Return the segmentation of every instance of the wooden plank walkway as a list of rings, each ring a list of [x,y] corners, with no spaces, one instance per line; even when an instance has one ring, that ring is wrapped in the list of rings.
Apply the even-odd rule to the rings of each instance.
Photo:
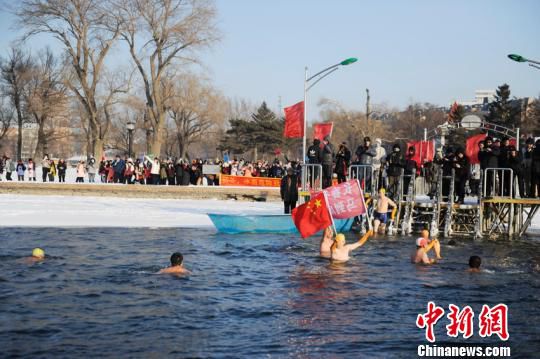
[[[148,198],[171,199],[208,199],[254,201],[281,201],[279,188],[261,187],[231,187],[209,186],[185,186],[149,185],[99,184],[80,183],[78,184],[69,183],[11,182],[2,181],[0,184],[0,194],[48,195],[73,196],[121,197],[126,198]]]

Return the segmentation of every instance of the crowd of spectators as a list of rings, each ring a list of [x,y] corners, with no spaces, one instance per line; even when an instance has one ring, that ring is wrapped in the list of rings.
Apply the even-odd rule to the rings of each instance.
[[[353,153],[343,141],[336,151],[328,136],[322,141],[315,139],[307,151],[307,163],[322,165],[322,188],[330,187],[334,181],[341,182],[347,180],[350,166],[355,164],[371,166],[372,171],[360,175],[364,187],[376,183],[378,188],[385,187],[390,196],[395,197],[400,185],[406,192],[412,174],[423,178],[428,185],[428,194],[432,197],[436,189],[437,180],[441,171],[444,178],[454,174],[456,201],[463,202],[466,194],[478,194],[480,173],[488,168],[512,168],[513,178],[510,182],[510,171],[498,173],[487,172],[487,193],[491,195],[495,183],[499,192],[505,195],[525,197],[540,197],[540,140],[527,139],[519,152],[507,138],[499,140],[488,137],[479,144],[478,157],[480,163],[471,165],[463,148],[450,146],[437,149],[433,159],[425,159],[420,164],[412,146],[404,154],[398,142],[390,148],[384,147],[378,137],[373,144],[368,136]],[[114,159],[97,161],[91,156],[88,161],[81,160],[75,166],[76,182],[90,182],[154,185],[219,185],[219,173],[225,175],[251,177],[284,178],[289,168],[296,177],[301,173],[301,161],[280,160],[276,157],[273,161],[260,160],[251,162],[241,158],[208,160],[196,159],[187,162],[181,159],[148,157],[134,159],[117,155]],[[36,164],[32,159],[15,161],[5,154],[0,161],[0,180],[14,180],[16,175],[18,181],[36,181]],[[65,182],[68,165],[64,159],[53,160],[46,154],[40,162],[42,182]],[[449,196],[449,181],[443,181],[442,195]],[[214,171],[204,172],[204,165],[213,165]],[[517,185],[510,187],[512,181]]]

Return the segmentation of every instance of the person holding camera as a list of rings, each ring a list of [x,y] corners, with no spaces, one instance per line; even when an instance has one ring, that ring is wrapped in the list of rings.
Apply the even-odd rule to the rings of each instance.
[[[338,183],[345,182],[347,176],[351,158],[351,151],[346,147],[346,142],[342,142],[339,147],[338,151],[336,155],[336,161],[335,172],[337,175]]]

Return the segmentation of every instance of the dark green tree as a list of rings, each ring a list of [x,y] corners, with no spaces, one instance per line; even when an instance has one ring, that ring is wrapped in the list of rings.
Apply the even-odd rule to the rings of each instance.
[[[252,129],[250,121],[240,118],[234,118],[229,120],[229,124],[230,128],[226,132],[223,138],[220,143],[219,149],[223,151],[229,151],[229,153],[240,154],[247,152],[249,145],[250,147],[251,140],[250,133]]]
[[[513,128],[519,126],[519,122],[520,108],[513,105],[510,99],[510,88],[508,84],[503,84],[496,89],[495,101],[489,105],[489,110],[488,121],[493,123],[502,125],[506,127]]]
[[[251,119],[231,119],[229,122],[230,128],[221,142],[220,149],[227,150],[232,153],[244,153],[249,151],[253,151],[253,159],[257,159],[267,154],[273,154],[275,149],[281,147],[284,143],[283,133],[284,123],[283,119],[278,118],[267,106],[264,101],[256,112],[251,115]]]
[[[252,131],[253,144],[255,147],[255,152],[256,154],[259,150],[262,154],[273,153],[276,148],[281,146],[283,142],[283,128],[284,124],[267,106],[264,101],[258,109],[256,113],[252,114],[253,133]]]

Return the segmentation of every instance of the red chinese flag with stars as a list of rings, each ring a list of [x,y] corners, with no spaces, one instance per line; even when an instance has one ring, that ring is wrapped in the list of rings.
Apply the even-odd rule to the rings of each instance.
[[[292,210],[292,218],[295,225],[303,238],[308,237],[327,227],[332,225],[332,220],[323,193],[319,193],[317,196],[312,197],[310,201]]]
[[[479,148],[479,143],[483,141],[484,141],[487,136],[487,134],[479,134],[474,136],[470,137],[466,140],[466,156],[469,160],[470,164],[477,164],[480,162],[478,158]]]
[[[302,101],[292,106],[284,108],[285,114],[285,125],[283,135],[287,138],[302,138],[304,135],[304,102]]]
[[[329,137],[332,133],[333,126],[333,122],[329,122],[331,123],[326,123],[314,124],[313,127],[313,137],[314,139],[318,139],[322,141],[328,134]]]

